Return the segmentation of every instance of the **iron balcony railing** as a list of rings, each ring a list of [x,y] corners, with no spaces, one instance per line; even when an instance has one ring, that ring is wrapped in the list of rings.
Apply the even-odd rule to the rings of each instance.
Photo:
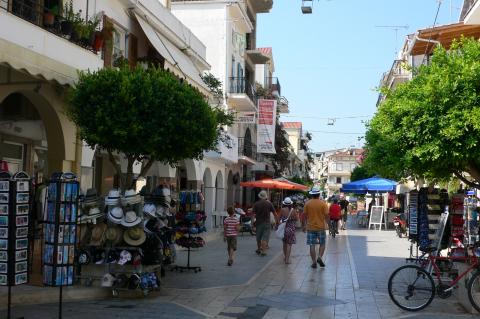
[[[257,103],[257,96],[255,88],[249,80],[243,77],[230,77],[230,80],[229,93],[238,94],[246,94],[254,104],[256,107]]]
[[[54,7],[50,8],[42,5],[43,1],[23,0],[0,0],[0,9],[10,13],[43,29],[56,35],[64,38],[75,44],[93,52],[97,53],[93,48],[94,37],[92,33],[88,39],[77,37],[77,33],[74,29],[74,25],[73,21],[68,21],[59,14],[62,13],[61,1]]]
[[[269,77],[267,78],[266,79],[266,84],[265,82],[266,87],[265,88],[269,90],[270,94],[271,94],[277,97],[281,96],[281,87],[278,77]]]
[[[251,142],[251,140],[247,140],[244,138],[239,138],[238,141],[238,150],[239,156],[244,156],[249,158],[253,160],[257,160],[257,147],[255,143]]]

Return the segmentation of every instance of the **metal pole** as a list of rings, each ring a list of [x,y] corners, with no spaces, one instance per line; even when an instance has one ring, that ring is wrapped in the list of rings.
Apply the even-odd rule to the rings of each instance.
[[[59,319],[62,319],[62,307],[63,291],[63,285],[60,285],[59,302]]]
[[[11,287],[9,284],[8,289],[8,304],[7,319],[11,319]]]

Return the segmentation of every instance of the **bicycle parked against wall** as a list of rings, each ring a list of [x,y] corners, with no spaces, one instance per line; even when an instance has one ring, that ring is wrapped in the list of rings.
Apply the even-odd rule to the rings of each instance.
[[[390,297],[395,304],[403,310],[412,311],[417,311],[425,308],[431,303],[436,295],[443,299],[449,298],[452,294],[454,289],[458,288],[458,284],[462,278],[471,275],[467,282],[466,287],[469,299],[473,307],[480,313],[480,241],[466,249],[464,255],[459,257],[449,256],[441,256],[438,249],[431,249],[418,258],[409,258],[406,260],[415,263],[400,267],[393,272],[388,281],[388,290]],[[458,270],[453,268],[453,262],[462,262],[469,266],[463,273],[458,274]]]

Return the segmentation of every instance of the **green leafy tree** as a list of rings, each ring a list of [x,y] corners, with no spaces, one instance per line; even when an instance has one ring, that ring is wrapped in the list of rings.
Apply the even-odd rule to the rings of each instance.
[[[358,166],[356,167],[355,167],[351,174],[350,181],[351,179],[351,182],[368,178],[373,177],[375,174],[370,173],[364,166]]]
[[[365,167],[383,176],[398,179],[402,177],[424,177],[428,179],[440,179],[449,180],[452,174],[470,186],[480,188],[480,42],[464,38],[453,43],[449,51],[443,48],[436,48],[429,65],[425,65],[414,71],[415,76],[412,80],[397,87],[394,91],[386,92],[386,99],[379,107],[374,117],[367,126]]]
[[[276,154],[270,154],[266,155],[271,159],[275,177],[281,177],[290,165],[290,156],[292,151],[290,143],[287,137],[287,133],[283,128],[277,115],[275,134],[275,146]]]
[[[123,63],[119,68],[107,68],[92,72],[80,73],[79,79],[71,93],[68,111],[69,116],[78,127],[80,137],[89,145],[106,150],[117,174],[120,178],[120,187],[125,188],[133,186],[133,165],[136,160],[143,163],[140,176],[144,176],[155,161],[173,165],[186,158],[201,159],[205,151],[214,149],[222,135],[220,126],[232,123],[232,117],[221,109],[210,107],[205,98],[200,92],[185,82],[181,81],[172,74],[164,70],[156,68],[130,68]],[[127,161],[127,171],[125,176],[121,173],[121,168],[113,156],[115,152],[125,156]]]

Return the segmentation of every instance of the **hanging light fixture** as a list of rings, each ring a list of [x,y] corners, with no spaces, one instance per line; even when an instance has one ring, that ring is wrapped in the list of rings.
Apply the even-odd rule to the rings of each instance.
[[[313,4],[313,0],[302,0],[302,3],[301,10],[303,14],[311,14],[313,10],[312,11]]]

